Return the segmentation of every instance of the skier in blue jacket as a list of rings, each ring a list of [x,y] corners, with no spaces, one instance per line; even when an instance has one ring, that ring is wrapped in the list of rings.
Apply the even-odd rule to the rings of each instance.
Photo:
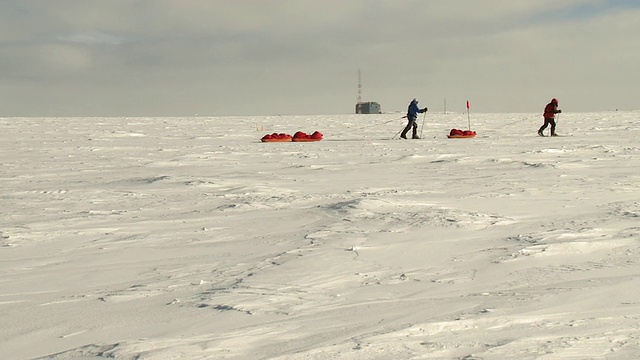
[[[423,113],[427,111],[427,107],[420,109],[418,106],[418,100],[414,98],[408,106],[407,115],[408,122],[406,126],[402,132],[400,137],[406,140],[406,135],[408,131],[412,128],[413,129],[412,134],[412,139],[420,139],[417,135],[417,125],[416,121],[419,113]]]

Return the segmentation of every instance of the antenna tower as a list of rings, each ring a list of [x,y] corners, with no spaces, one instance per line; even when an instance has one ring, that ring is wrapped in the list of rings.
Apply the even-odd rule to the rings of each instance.
[[[358,103],[360,103],[362,102],[361,93],[361,72],[359,68],[358,71]]]

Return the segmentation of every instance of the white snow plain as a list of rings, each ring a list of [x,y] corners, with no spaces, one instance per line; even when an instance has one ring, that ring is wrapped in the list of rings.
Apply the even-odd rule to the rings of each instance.
[[[543,120],[540,114],[471,114],[471,128],[479,134],[474,139],[447,139],[450,128],[467,129],[469,117],[463,113],[419,115],[421,140],[399,140],[396,135],[405,125],[403,114],[162,118],[0,118],[0,217],[0,358],[9,359],[502,359],[640,359],[640,112],[562,113],[557,124],[560,137],[537,137],[536,132]],[[266,133],[323,132],[324,140],[313,143],[263,143],[258,140]]]

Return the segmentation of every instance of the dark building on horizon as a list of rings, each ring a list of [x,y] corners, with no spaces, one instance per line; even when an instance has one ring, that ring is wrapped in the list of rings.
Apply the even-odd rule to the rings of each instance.
[[[358,114],[381,114],[381,108],[379,103],[375,102],[358,102],[355,107],[355,113]]]

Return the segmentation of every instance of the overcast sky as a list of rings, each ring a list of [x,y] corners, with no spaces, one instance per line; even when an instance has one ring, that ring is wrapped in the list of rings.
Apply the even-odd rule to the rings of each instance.
[[[352,113],[358,98],[358,69],[362,74],[362,100],[379,102],[384,112],[403,111],[414,96],[432,111],[443,111],[445,97],[448,111],[464,111],[467,98],[474,112],[539,112],[552,97],[558,97],[562,111],[640,110],[640,0],[587,0],[171,0],[0,0],[0,116],[145,116],[338,114]]]

